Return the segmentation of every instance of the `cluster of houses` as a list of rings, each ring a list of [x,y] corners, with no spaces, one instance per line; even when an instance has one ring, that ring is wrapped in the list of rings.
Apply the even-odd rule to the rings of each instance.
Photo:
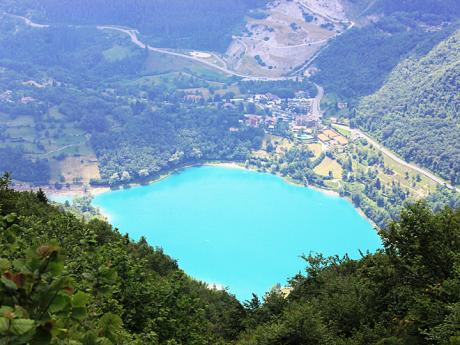
[[[255,114],[245,114],[244,123],[248,126],[262,128],[268,133],[275,133],[280,124],[284,124],[283,128],[286,128],[296,140],[306,143],[313,143],[318,142],[322,143],[326,146],[344,146],[348,144],[348,139],[332,129],[325,126],[321,123],[321,116],[313,113],[312,108],[314,104],[314,99],[308,98],[308,94],[301,92],[297,92],[294,98],[283,100],[275,95],[269,94],[252,96],[245,100],[247,102],[252,102],[260,109],[265,109],[265,115]]]
[[[17,100],[12,90],[7,90],[1,93],[0,94],[0,103],[15,103]],[[36,101],[36,99],[32,97],[28,96],[22,96],[19,100],[20,103],[24,104],[28,104]]]
[[[311,110],[313,105],[313,99],[307,97],[309,95],[301,91],[295,94],[295,97],[284,100],[277,96],[270,93],[264,94],[259,94],[249,97],[245,101],[265,110],[265,115],[255,114],[246,114],[244,122],[249,126],[262,128],[268,133],[274,133],[278,125],[283,124],[283,128],[287,128],[298,139],[304,141],[314,141],[313,133],[320,125],[320,117],[312,114]]]

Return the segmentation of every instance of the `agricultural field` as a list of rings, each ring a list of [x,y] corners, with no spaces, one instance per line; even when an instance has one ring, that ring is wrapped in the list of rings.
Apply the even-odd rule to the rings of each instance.
[[[314,168],[314,172],[322,176],[329,176],[335,179],[341,179],[343,170],[340,164],[336,161],[328,157],[325,157],[319,165]]]

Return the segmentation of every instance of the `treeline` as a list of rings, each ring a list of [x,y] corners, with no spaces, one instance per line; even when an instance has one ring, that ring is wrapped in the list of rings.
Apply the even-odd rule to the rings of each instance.
[[[9,6],[23,14],[33,9],[42,15],[37,18],[54,23],[66,24],[105,25],[123,25],[135,28],[150,37],[154,45],[172,48],[190,48],[206,50],[225,51],[231,41],[231,37],[239,28],[243,27],[245,15],[252,9],[265,6],[267,0],[238,0],[234,1],[218,0],[154,0],[137,0],[133,1],[117,0],[81,0],[77,2],[70,0],[28,0],[23,4]]]
[[[312,98],[316,96],[317,90],[314,84],[306,79],[300,80],[290,80],[268,81],[241,81],[238,85],[240,89],[243,94],[263,94],[270,93],[275,95],[281,98],[294,98],[297,91],[302,91],[306,93],[308,97]]]
[[[405,22],[402,18],[407,18],[403,13],[387,17],[384,17],[379,21],[360,28],[354,28],[334,41],[320,54],[315,63],[319,69],[318,73],[313,76],[313,80],[324,87],[327,93],[333,93],[346,100],[353,101],[360,97],[368,95],[378,90],[384,83],[388,75],[399,62],[410,54],[420,55],[425,54],[429,51],[438,43],[449,36],[455,30],[450,27],[438,32],[427,32],[422,28],[418,28],[418,23],[413,25]]]
[[[357,116],[353,121],[355,125],[362,127],[376,136],[378,140],[402,155],[405,160],[416,162],[438,173],[453,184],[460,184],[460,133],[458,129],[460,105],[460,100],[458,96],[460,71],[460,67],[458,63],[460,56],[460,31],[458,31],[447,40],[440,44],[428,54],[421,58],[410,58],[404,61],[392,72],[384,86],[377,92],[361,101],[357,110]]]
[[[196,163],[208,160],[220,160],[243,161],[250,155],[251,150],[259,148],[263,138],[263,131],[259,129],[242,127],[239,122],[242,118],[242,112],[234,109],[217,108],[213,106],[197,106],[183,107],[174,105],[152,112],[141,105],[142,112],[137,115],[127,119],[122,127],[93,134],[91,142],[97,154],[101,171],[101,180],[92,183],[107,183],[114,185],[140,179],[147,179],[159,173],[185,164]],[[236,131],[229,130],[234,127]]]
[[[44,159],[33,160],[27,157],[27,155],[23,149],[19,147],[8,147],[0,148],[0,171],[7,171],[14,174],[15,178],[21,181],[30,182],[39,185],[48,183],[50,176],[50,166],[48,160]]]
[[[95,220],[84,222],[56,207],[50,206],[43,192],[16,192],[9,188],[8,176],[0,180],[0,229],[4,235],[0,237],[0,337],[13,344],[61,344],[71,341],[76,344],[201,344],[283,345],[304,344],[347,345],[457,345],[460,341],[460,278],[458,273],[460,244],[460,210],[444,208],[434,214],[423,202],[408,206],[401,213],[400,219],[381,232],[383,248],[375,253],[364,253],[361,259],[305,255],[306,271],[290,279],[288,294],[275,287],[262,298],[255,296],[242,304],[225,292],[209,290],[206,286],[193,280],[178,268],[176,262],[157,249],[150,247],[144,239],[134,242],[103,221]]]

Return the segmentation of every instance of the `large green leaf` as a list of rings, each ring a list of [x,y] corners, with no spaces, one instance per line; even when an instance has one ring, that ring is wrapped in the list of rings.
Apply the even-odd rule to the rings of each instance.
[[[22,335],[35,329],[36,325],[34,320],[26,319],[13,319],[11,322],[11,329],[12,333],[18,335]]]
[[[61,311],[66,308],[69,304],[70,302],[70,298],[68,295],[62,294],[58,294],[53,300],[50,306],[49,310],[51,313],[55,313]]]
[[[73,296],[72,301],[72,305],[77,308],[80,307],[85,307],[87,304],[89,300],[89,296],[86,294],[80,291]]]
[[[4,317],[0,317],[0,334],[5,333],[8,331],[9,327],[9,319],[8,319]]]

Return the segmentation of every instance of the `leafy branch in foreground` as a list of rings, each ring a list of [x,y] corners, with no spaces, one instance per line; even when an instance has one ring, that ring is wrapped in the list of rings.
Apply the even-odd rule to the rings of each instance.
[[[0,218],[0,246],[2,255],[0,259],[0,344],[40,344],[59,343],[63,342],[77,344],[107,344],[116,343],[117,333],[122,331],[122,323],[120,318],[114,314],[106,313],[100,318],[98,323],[94,324],[88,320],[87,305],[89,301],[89,294],[74,291],[72,278],[66,273],[60,247],[55,241],[27,250],[24,258],[14,259],[15,253],[22,244],[17,241],[16,234],[26,230],[17,225],[17,216],[13,213]]]

